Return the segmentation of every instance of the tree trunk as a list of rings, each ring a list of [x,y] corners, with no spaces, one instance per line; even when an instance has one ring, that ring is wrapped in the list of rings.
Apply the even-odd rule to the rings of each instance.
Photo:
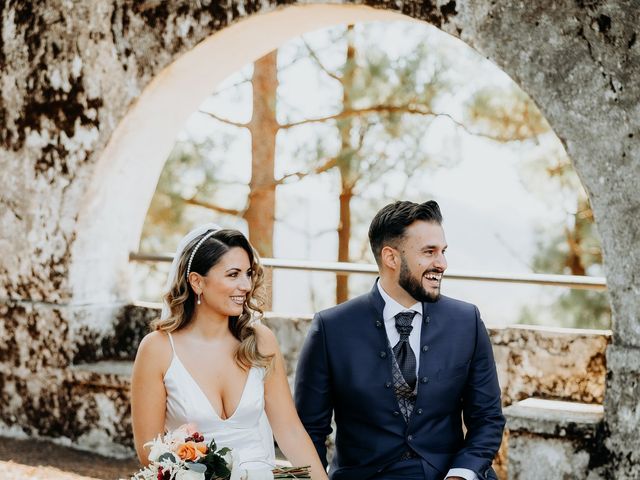
[[[243,217],[248,222],[249,239],[262,257],[273,257],[273,237],[275,218],[275,200],[276,184],[274,176],[275,160],[276,138],[279,128],[276,116],[276,95],[278,86],[277,67],[277,50],[266,55],[255,62],[252,80],[253,92],[253,111],[249,127],[251,135],[252,157],[252,169],[248,205]],[[266,295],[265,309],[270,310],[272,306],[272,275],[269,268],[265,273]]]
[[[337,122],[341,143],[340,151],[337,156],[337,163],[341,178],[340,207],[340,213],[338,229],[338,261],[347,263],[350,259],[349,247],[351,232],[351,215],[350,202],[353,195],[354,177],[354,150],[351,144],[351,132],[353,125],[353,120],[350,116]],[[342,78],[343,96],[343,110],[352,109],[351,93],[354,81],[356,67],[353,25],[349,25],[347,32],[347,49]],[[336,275],[336,303],[342,303],[348,299],[348,275]]]
[[[569,250],[567,255],[566,264],[569,268],[572,275],[586,275],[586,268],[583,261],[583,243],[585,239],[582,236],[582,230],[585,224],[591,221],[583,217],[583,212],[590,208],[588,198],[578,198],[577,210],[574,216],[574,224],[573,229],[565,228],[565,232],[567,243]]]
[[[338,262],[348,262],[350,259],[350,250],[349,250],[351,226],[351,215],[350,202],[353,195],[352,190],[343,187],[339,198],[340,208],[340,221],[338,229]],[[348,277],[345,275],[337,275],[336,302],[341,303],[348,299]]]

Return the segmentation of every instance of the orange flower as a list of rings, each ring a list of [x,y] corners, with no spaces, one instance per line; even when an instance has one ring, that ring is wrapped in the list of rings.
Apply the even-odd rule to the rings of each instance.
[[[197,444],[194,442],[190,441],[182,444],[179,444],[176,450],[176,454],[183,460],[188,461],[195,461],[205,453],[202,450],[203,446],[206,452],[206,446],[203,444]]]
[[[207,453],[208,449],[207,445],[203,442],[199,442],[201,443],[195,443],[195,448],[203,455],[205,455]]]

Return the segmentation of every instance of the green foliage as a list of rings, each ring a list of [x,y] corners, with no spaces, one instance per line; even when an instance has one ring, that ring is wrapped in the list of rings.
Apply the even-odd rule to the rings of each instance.
[[[549,305],[541,304],[535,307],[525,306],[521,312],[518,323],[532,325],[557,325],[572,328],[611,329],[611,313],[606,292],[573,289],[561,294]]]
[[[424,144],[436,115],[436,103],[442,98],[452,94],[456,86],[452,73],[453,63],[441,49],[429,48],[428,34],[423,37],[424,41],[417,41],[415,47],[405,55],[393,56],[379,42],[365,26],[355,29],[353,65],[346,65],[342,72],[343,84],[349,104],[340,105],[338,109],[353,109],[364,113],[346,118],[350,124],[349,149],[338,152],[343,165],[341,169],[348,185],[358,188],[355,194],[362,195],[371,183],[384,181],[384,177],[391,171],[408,179],[416,169],[437,166],[438,162],[428,154]],[[346,83],[347,68],[353,69],[353,80]],[[381,205],[390,199],[375,195]],[[336,125],[339,131],[342,127],[340,119]]]
[[[566,212],[564,218],[554,221],[549,221],[537,234],[538,251],[531,261],[534,272],[545,273],[603,276],[603,264],[601,243],[587,195],[564,150],[556,145],[551,147],[550,153],[533,159],[523,166],[523,180],[532,192],[551,205],[563,205]],[[536,313],[542,317],[551,317],[554,324],[578,328],[611,328],[611,312],[608,298],[605,292],[578,290],[569,290],[559,295],[552,304]],[[535,322],[532,311],[523,311],[519,322],[524,323]]]
[[[519,319],[519,323],[531,324],[550,323],[567,327],[580,328],[594,328],[607,329],[611,328],[611,313],[609,301],[606,292],[579,290],[566,290],[558,296],[550,305],[542,305],[534,310],[528,308],[523,311]],[[566,234],[561,232],[563,227],[559,226],[554,229],[555,235],[538,234],[539,251],[533,258],[533,267],[536,272],[543,273],[571,274],[570,260],[573,256],[568,245]],[[588,273],[595,275],[602,275],[601,250],[599,238],[594,223],[590,221],[579,225],[568,233],[580,232],[582,246],[579,261]]]
[[[141,249],[147,251],[165,251],[172,250],[184,233],[192,227],[194,219],[188,215],[195,207],[190,205],[190,201],[198,198],[213,199],[225,179],[219,177],[220,166],[224,161],[224,157],[212,155],[212,152],[222,152],[229,141],[228,136],[221,136],[199,140],[190,138],[176,143],[166,162],[150,205],[143,228]],[[219,215],[210,212],[211,220],[215,222]]]
[[[222,480],[230,478],[231,472],[224,457],[232,450],[228,448],[222,448],[216,451],[217,446],[213,438],[208,446],[208,450],[206,455],[199,459],[197,463],[203,465],[206,469],[205,478],[207,479]]]
[[[566,212],[563,218],[549,218],[537,234],[538,251],[531,260],[533,272],[575,275],[602,275],[603,267],[600,241],[587,195],[563,147],[540,112],[526,94],[514,87],[497,90],[493,87],[479,89],[468,102],[467,119],[475,129],[499,141],[508,140],[534,140],[538,143],[537,154],[521,164],[521,178],[524,186],[533,194],[548,204],[551,211],[561,206]],[[519,322],[532,324],[549,323],[568,327],[591,328],[610,328],[611,314],[607,295],[601,292],[580,290],[568,290],[556,296],[550,305],[539,304],[536,308],[526,307],[521,313]]]
[[[551,131],[549,124],[528,95],[518,88],[499,88],[494,85],[477,90],[467,103],[466,115],[468,123],[480,132],[492,136],[495,140],[502,141],[527,140],[534,139]]]

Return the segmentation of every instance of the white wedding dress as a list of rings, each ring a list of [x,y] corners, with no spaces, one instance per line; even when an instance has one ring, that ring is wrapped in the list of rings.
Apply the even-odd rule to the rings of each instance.
[[[242,470],[271,470],[275,464],[275,456],[272,432],[264,408],[264,384],[265,368],[251,367],[239,404],[234,413],[226,420],[221,419],[202,390],[177,356],[171,334],[168,334],[173,351],[172,361],[163,379],[167,394],[167,405],[165,425],[166,430],[173,430],[185,424],[193,423],[204,437],[207,444],[214,438],[217,448],[228,447],[235,451]]]

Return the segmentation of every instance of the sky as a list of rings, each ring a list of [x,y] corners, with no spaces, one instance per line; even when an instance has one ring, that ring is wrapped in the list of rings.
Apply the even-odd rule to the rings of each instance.
[[[562,202],[545,200],[529,191],[524,184],[522,164],[531,161],[531,150],[499,145],[487,139],[462,135],[448,119],[437,119],[429,130],[423,147],[441,166],[421,169],[413,174],[400,194],[415,201],[437,200],[442,209],[447,240],[449,269],[490,273],[531,273],[530,261],[536,250],[536,231],[552,223],[562,222],[566,215]],[[278,202],[274,244],[276,258],[336,261],[338,206],[335,177],[325,175],[278,187]],[[463,100],[477,86],[509,87],[512,81],[505,73],[458,40],[430,26],[413,23],[398,22],[374,25],[367,30],[369,37],[393,57],[400,59],[413,49],[426,44],[450,58],[455,58],[458,75],[456,92],[442,99],[437,107],[461,120]],[[280,81],[278,110],[281,122],[336,113],[333,98],[340,93],[336,82],[319,73],[307,60],[296,60],[304,44],[297,38],[279,50]],[[444,277],[443,293],[478,305],[486,323],[496,325],[516,323],[522,305],[548,303],[561,291],[553,288],[450,280]],[[230,136],[232,140],[223,148],[211,153],[211,161],[218,165],[220,177],[229,181],[219,189],[218,197],[241,207],[247,190],[237,186],[237,182],[248,182],[250,175],[250,145],[248,133],[215,121],[194,111],[178,139]],[[297,314],[307,314],[334,304],[334,275],[278,270],[274,277],[274,311]],[[249,121],[251,114],[251,85],[241,82],[251,76],[249,65],[217,86],[217,93],[204,100],[200,108],[239,122]],[[310,126],[282,132],[278,136],[276,169],[280,175],[297,170],[298,149],[311,141]],[[316,51],[326,68],[336,69],[344,57],[343,45],[334,39],[342,29],[307,33],[303,39]],[[371,289],[375,276],[355,276],[350,279],[351,294],[363,293]],[[363,232],[374,212],[359,211],[354,214],[363,219],[356,234],[363,252],[367,249]],[[558,147],[559,142],[550,134],[537,151],[538,156]],[[370,186],[368,194],[374,196],[382,184],[394,186],[395,181],[392,173]],[[210,212],[197,211],[192,214],[194,224],[210,220]],[[247,231],[240,221],[231,226]]]

